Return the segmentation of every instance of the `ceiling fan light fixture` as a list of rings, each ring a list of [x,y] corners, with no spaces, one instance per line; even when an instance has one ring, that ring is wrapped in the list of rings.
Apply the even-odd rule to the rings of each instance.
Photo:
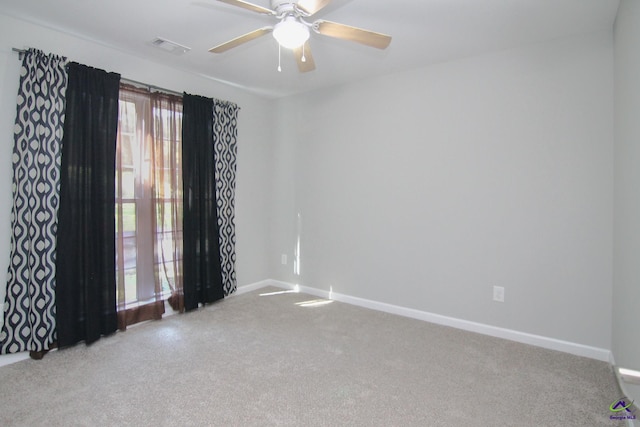
[[[287,16],[282,21],[275,25],[273,31],[273,35],[280,45],[289,49],[293,49],[301,46],[309,39],[310,35],[309,28],[293,16]]]

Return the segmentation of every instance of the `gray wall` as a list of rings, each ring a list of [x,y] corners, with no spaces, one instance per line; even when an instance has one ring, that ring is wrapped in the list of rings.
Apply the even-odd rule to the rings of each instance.
[[[613,182],[613,32],[601,32],[469,58],[280,100],[278,104],[278,150],[282,161],[280,198],[285,201],[273,210],[278,228],[272,252],[294,258],[296,241],[300,238],[300,275],[293,274],[293,264],[275,266],[274,277],[294,283],[453,317],[606,349],[611,345]],[[506,303],[492,302],[492,286],[505,287]],[[300,215],[299,233],[294,220]]]
[[[613,316],[613,352],[617,365],[631,369],[640,370],[640,342],[638,331],[640,323],[640,130],[640,3],[636,0],[623,0],[620,5],[615,26],[615,186],[614,249]],[[640,386],[633,389],[635,400],[640,400]]]

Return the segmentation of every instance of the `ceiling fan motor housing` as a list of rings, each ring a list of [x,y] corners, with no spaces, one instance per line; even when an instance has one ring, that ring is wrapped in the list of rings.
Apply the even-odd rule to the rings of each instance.
[[[289,0],[271,0],[271,8],[276,12],[278,16],[289,14],[297,15],[296,3]]]

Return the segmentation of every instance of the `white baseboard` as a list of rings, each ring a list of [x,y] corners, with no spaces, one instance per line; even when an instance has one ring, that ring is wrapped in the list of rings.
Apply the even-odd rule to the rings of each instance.
[[[24,360],[29,359],[29,352],[20,352],[22,353],[6,354],[0,355],[0,367],[8,365]]]
[[[265,280],[257,282],[250,284],[237,287],[235,292],[228,297],[230,297],[243,294],[249,292],[268,286],[273,286],[274,280]]]
[[[260,282],[242,287],[247,292],[269,285],[285,289],[295,290],[304,293],[353,305],[402,316],[437,324],[527,344],[611,363],[613,357],[610,350],[585,345],[527,333],[441,315],[395,305],[365,299],[300,285],[274,280],[265,280]]]

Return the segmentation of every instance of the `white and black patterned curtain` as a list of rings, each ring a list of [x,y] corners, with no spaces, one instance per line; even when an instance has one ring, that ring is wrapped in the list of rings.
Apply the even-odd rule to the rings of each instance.
[[[59,200],[61,152],[67,80],[66,58],[31,49],[24,53],[21,72],[14,136],[13,165],[13,191],[11,253],[4,309],[4,321],[0,338],[0,353],[12,353],[24,351],[41,352],[48,350],[56,339],[55,286],[55,266],[56,234]]]
[[[236,291],[235,252],[235,196],[236,174],[237,140],[237,122],[238,108],[235,104],[214,100],[214,129],[213,134],[214,142],[215,164],[216,197],[221,265],[222,281],[225,297]]]

